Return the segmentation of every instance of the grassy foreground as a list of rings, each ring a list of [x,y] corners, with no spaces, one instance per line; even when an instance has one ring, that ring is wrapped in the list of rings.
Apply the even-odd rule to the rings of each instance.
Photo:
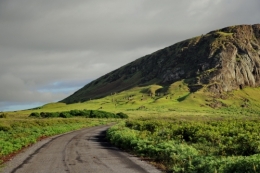
[[[201,119],[187,121],[183,121],[171,119],[160,119],[154,120],[148,119],[132,120],[128,120],[110,128],[107,134],[108,139],[115,145],[128,151],[130,151],[137,155],[155,162],[168,172],[183,173],[194,173],[198,172],[205,173],[249,173],[260,172],[260,121],[259,117],[251,118],[242,117],[244,118],[225,118],[209,121]]]
[[[114,119],[94,119],[80,118],[70,118],[66,119],[62,118],[38,119],[30,118],[1,118],[0,121],[0,165],[3,160],[6,157],[10,154],[18,151],[25,147],[37,142],[39,138],[51,136],[67,132],[84,128],[108,123],[114,121],[118,121]]]

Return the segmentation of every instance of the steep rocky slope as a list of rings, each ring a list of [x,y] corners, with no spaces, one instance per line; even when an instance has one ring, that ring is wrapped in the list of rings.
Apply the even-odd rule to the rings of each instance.
[[[119,92],[137,86],[144,86],[152,84],[168,85],[175,82],[183,79],[188,85],[192,93],[202,88],[205,92],[210,92],[216,95],[220,95],[225,92],[240,89],[246,86],[255,87],[260,87],[260,24],[254,25],[243,25],[233,26],[209,32],[208,34],[189,39],[175,44],[138,59],[95,80],[83,87],[72,95],[61,101],[67,103],[72,103],[85,101],[91,98],[99,98],[115,92]]]

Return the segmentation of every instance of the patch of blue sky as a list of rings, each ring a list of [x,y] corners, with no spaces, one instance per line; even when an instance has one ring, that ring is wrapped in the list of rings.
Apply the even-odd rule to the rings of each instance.
[[[74,92],[80,88],[81,87],[72,87],[68,88],[45,88],[44,90],[44,88],[36,90],[39,92],[46,93],[46,92],[55,93],[59,93],[70,94]]]
[[[0,111],[6,112],[7,111],[12,111],[25,110],[35,108],[43,105],[47,103],[39,102],[27,103],[23,104],[19,103],[19,104],[15,103],[11,103],[7,102],[9,103],[4,102],[6,103],[1,103],[0,106]]]

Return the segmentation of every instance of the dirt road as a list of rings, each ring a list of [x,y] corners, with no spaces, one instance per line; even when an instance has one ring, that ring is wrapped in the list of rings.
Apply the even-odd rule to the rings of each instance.
[[[0,172],[9,173],[81,173],[151,173],[158,173],[160,171],[143,161],[117,149],[105,141],[105,131],[109,126],[98,126],[85,129],[46,139],[34,145],[18,155],[11,161],[7,163],[5,167],[0,170]]]

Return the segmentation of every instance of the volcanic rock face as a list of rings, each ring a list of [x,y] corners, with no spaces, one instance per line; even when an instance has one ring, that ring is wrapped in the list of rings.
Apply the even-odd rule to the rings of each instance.
[[[260,24],[255,25],[241,25],[228,27],[210,32],[207,34],[180,42],[151,54],[138,59],[122,67],[103,76],[87,85],[69,97],[63,100],[63,102],[70,103],[87,100],[93,98],[103,97],[112,93],[128,89],[135,86],[146,85],[157,83],[163,85],[167,85],[179,80],[184,79],[189,85],[191,93],[202,88],[217,95],[227,91],[231,91],[237,89],[241,89],[246,86],[255,87],[260,86]]]
[[[209,76],[209,81],[208,83],[212,85],[209,87],[210,91],[215,92],[231,91],[232,90],[242,88],[245,86],[256,87],[260,86],[260,51],[260,25],[256,25],[250,26],[244,25],[240,26],[225,28],[218,32],[229,33],[233,36],[223,42],[218,51],[214,56],[215,62],[210,65],[215,69]]]

